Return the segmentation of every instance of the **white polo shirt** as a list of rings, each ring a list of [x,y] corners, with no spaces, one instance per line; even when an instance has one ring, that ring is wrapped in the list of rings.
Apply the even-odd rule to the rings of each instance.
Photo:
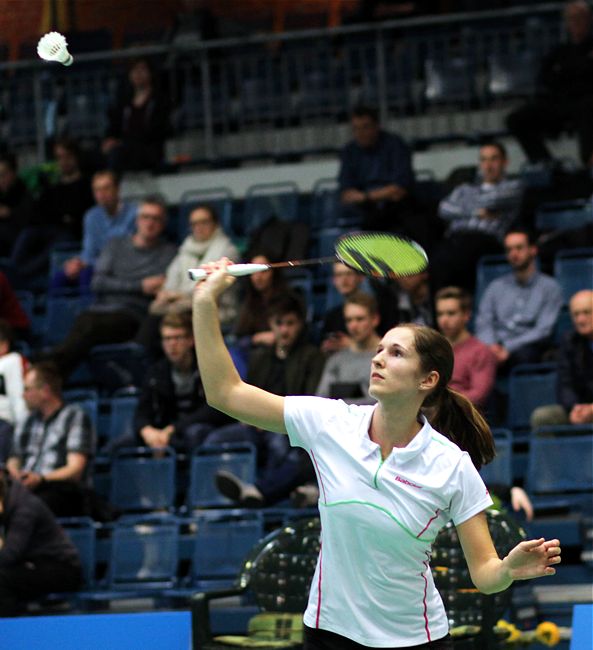
[[[285,423],[292,445],[302,447],[309,453],[316,471],[320,492],[319,507],[322,531],[322,545],[304,619],[305,625],[334,632],[371,647],[405,647],[440,639],[448,633],[448,621],[441,599],[434,585],[429,564],[432,543],[441,527],[449,521],[460,524],[493,504],[488,491],[467,454],[425,422],[421,430],[405,448],[394,448],[388,458],[382,461],[380,446],[370,440],[368,432],[374,405],[347,405],[343,401],[314,397],[286,397],[285,402]]]

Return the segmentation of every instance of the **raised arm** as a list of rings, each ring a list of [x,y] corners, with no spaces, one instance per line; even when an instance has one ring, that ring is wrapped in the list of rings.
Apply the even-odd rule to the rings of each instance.
[[[207,401],[213,407],[241,421],[266,430],[286,433],[284,421],[284,398],[255,387],[242,381],[225,346],[220,327],[217,304],[218,296],[236,280],[224,271],[230,261],[226,260],[204,266],[211,272],[206,280],[197,284],[193,294],[193,323],[195,344],[198,363]]]
[[[496,593],[505,590],[516,580],[525,580],[556,574],[553,565],[560,563],[560,544],[557,539],[548,541],[541,539],[519,542],[502,561],[498,556],[491,538],[484,513],[479,513],[456,527],[473,583],[479,591],[488,594]]]

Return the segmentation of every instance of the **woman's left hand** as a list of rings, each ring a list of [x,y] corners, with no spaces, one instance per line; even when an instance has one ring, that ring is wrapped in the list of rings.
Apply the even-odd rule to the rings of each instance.
[[[539,539],[521,542],[511,550],[509,554],[504,558],[503,563],[510,577],[514,580],[526,580],[555,574],[556,572],[552,565],[559,564],[561,560],[561,551],[559,539],[546,541],[543,537]]]

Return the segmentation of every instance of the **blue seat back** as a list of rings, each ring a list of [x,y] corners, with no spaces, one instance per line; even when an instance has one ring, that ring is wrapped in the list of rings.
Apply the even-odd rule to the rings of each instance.
[[[474,306],[474,311],[477,311],[481,299],[488,285],[495,279],[511,272],[511,268],[504,255],[487,255],[480,258],[477,265]]]
[[[593,223],[593,202],[590,200],[575,200],[568,201],[545,203],[538,208],[536,214],[536,230],[561,230],[578,228],[589,223]]]
[[[108,582],[111,589],[121,589],[150,590],[168,588],[175,586],[178,565],[179,527],[175,520],[136,519],[132,520],[119,520],[114,526],[112,533],[108,575]]]
[[[252,186],[248,189],[245,197],[242,234],[249,235],[274,215],[284,221],[295,221],[298,217],[299,188],[295,183],[291,182],[260,184]]]
[[[312,196],[310,222],[311,228],[315,230],[336,226],[338,221],[340,208],[339,203],[339,188],[337,179],[320,179],[315,184],[312,191]]]
[[[82,566],[83,576],[83,586],[87,588],[92,587],[95,581],[96,546],[95,527],[93,520],[88,517],[59,518],[60,524],[76,548],[78,552]]]
[[[91,297],[87,295],[73,295],[69,296],[49,295],[47,298],[45,318],[43,328],[42,342],[44,346],[51,346],[62,342],[71,329],[76,317],[91,305]]]
[[[111,398],[109,420],[108,436],[110,440],[126,435],[134,434],[134,419],[139,399],[138,396],[130,395],[128,396],[115,396]]]
[[[111,465],[111,480],[110,501],[113,506],[124,511],[145,511],[170,510],[174,507],[175,492],[176,455],[172,449],[168,448],[156,451],[150,448],[126,448],[119,450],[114,454]]]
[[[510,487],[512,484],[512,435],[511,431],[504,429],[497,429],[493,431],[496,448],[496,456],[492,462],[482,467],[480,471],[482,478],[487,485],[492,485],[496,484]]]
[[[593,248],[578,248],[580,249],[565,250],[559,251],[556,256],[554,262],[554,276],[561,286],[563,294],[564,301],[567,305],[572,296],[577,292],[584,289],[593,289]]]
[[[534,409],[540,406],[556,403],[556,393],[557,369],[555,364],[542,363],[540,364],[519,364],[512,369],[509,378],[508,427],[514,431],[529,429],[530,417]]]
[[[252,484],[255,479],[256,457],[255,447],[249,443],[242,443],[217,446],[196,448],[191,458],[190,473],[190,484],[187,496],[187,505],[190,512],[199,507],[218,507],[232,505],[231,501],[218,492],[215,483],[215,475],[220,470],[230,471],[244,481]]]

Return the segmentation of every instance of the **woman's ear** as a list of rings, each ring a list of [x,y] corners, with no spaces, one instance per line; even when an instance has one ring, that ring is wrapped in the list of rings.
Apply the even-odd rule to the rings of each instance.
[[[435,388],[438,384],[440,377],[439,373],[435,370],[432,370],[420,381],[419,386],[419,390],[427,391]]]

